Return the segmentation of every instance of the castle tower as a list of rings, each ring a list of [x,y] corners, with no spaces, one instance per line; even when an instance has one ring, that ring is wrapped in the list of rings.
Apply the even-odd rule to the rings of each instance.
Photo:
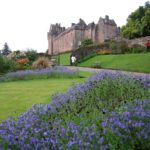
[[[65,27],[61,27],[61,25],[57,23],[54,25],[52,24],[50,27],[50,29],[48,33],[47,32],[48,46],[49,51],[48,49],[48,54],[53,55],[54,53],[53,42],[55,38],[56,37],[64,31],[65,31]]]
[[[106,15],[104,19],[100,17],[100,19],[99,19],[96,31],[96,41],[99,43],[101,43],[105,41],[105,40],[112,39],[118,35],[118,28],[114,20],[110,20],[109,18],[110,17]]]

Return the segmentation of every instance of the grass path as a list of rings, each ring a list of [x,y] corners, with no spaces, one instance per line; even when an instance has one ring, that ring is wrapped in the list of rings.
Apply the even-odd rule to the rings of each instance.
[[[76,83],[82,82],[88,78],[91,74],[92,73],[88,73],[82,72],[83,75],[87,77],[86,78],[66,79],[52,79],[38,80],[20,81],[10,82],[0,83],[0,123],[3,119],[4,120],[9,116],[16,116],[30,108],[33,104],[44,103],[44,104],[52,102],[51,101],[51,95],[57,92],[64,92],[71,86],[73,82]]]

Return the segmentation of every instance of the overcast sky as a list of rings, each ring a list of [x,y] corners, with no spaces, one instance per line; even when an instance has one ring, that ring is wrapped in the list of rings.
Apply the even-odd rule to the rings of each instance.
[[[80,17],[87,23],[94,21],[96,24],[100,16],[101,17],[105,17],[105,15],[109,15],[110,18],[115,20],[118,26],[124,25],[129,14],[139,7],[139,6],[144,4],[147,0],[0,0],[0,49],[2,49],[5,42],[7,42],[11,50],[24,50],[28,48],[32,48],[37,50],[39,52],[45,52],[48,46],[47,41],[47,33],[49,30],[50,24],[61,23],[62,26],[69,27],[72,22],[77,23]]]

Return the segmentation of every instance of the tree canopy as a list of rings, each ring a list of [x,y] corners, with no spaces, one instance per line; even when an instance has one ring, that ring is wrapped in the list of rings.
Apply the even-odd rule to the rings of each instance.
[[[9,55],[7,54],[11,53],[11,51],[7,43],[5,43],[3,49],[1,51],[2,55]]]
[[[126,38],[129,38],[130,39],[139,37],[148,36],[150,35],[150,2],[146,2],[144,6],[141,6],[136,10],[129,15],[127,19],[127,24],[123,26],[121,30],[122,32],[122,36]]]

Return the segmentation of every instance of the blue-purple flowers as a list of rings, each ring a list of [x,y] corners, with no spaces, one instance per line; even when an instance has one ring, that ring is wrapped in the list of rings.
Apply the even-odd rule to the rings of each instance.
[[[134,149],[150,149],[150,105],[149,84],[150,78],[129,77],[129,76],[118,73],[107,73],[103,72],[92,76],[87,82],[75,86],[71,88],[64,94],[57,94],[53,96],[53,100],[51,104],[43,105],[35,105],[26,112],[19,116],[17,120],[11,118],[3,122],[0,126],[0,149],[20,149],[24,150],[37,149],[42,149],[46,150],[50,149],[55,150],[73,150],[77,149],[82,150],[98,150],[121,149],[119,150]]]
[[[8,73],[4,76],[2,77],[0,77],[0,81],[6,81],[23,80],[40,79],[55,78],[62,78],[64,77],[69,78],[78,77],[78,73],[77,69],[76,71],[71,70],[66,67],[62,67],[56,66],[58,67],[50,68],[43,69],[37,70],[26,70],[14,72]]]

